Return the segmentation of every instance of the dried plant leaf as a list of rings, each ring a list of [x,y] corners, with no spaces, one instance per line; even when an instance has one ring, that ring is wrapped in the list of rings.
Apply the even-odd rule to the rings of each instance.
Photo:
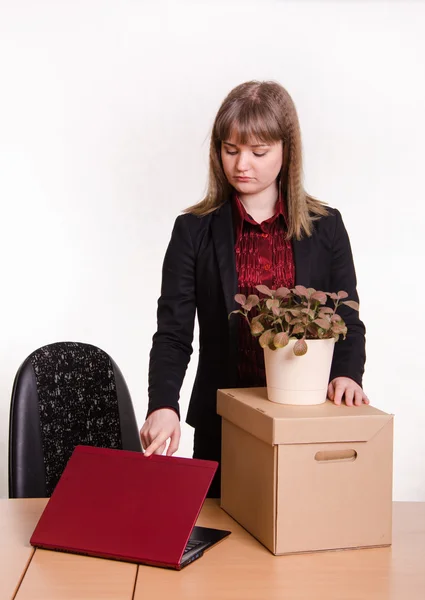
[[[258,319],[257,321],[253,321],[251,324],[251,331],[252,335],[257,336],[264,332],[264,327]]]
[[[276,348],[282,348],[286,346],[289,342],[289,338],[286,332],[280,332],[275,335],[275,336],[273,340],[273,343]]]
[[[340,304],[342,304],[346,305],[353,309],[357,311],[359,311],[359,303],[358,303],[355,301],[354,301],[348,300],[350,301],[345,301]]]
[[[320,327],[326,330],[327,330],[331,327],[331,323],[328,320],[324,319],[318,318],[314,320],[315,325],[316,324]]]
[[[338,309],[344,304],[354,310],[359,310],[358,302],[347,300],[348,294],[341,289],[338,293],[324,292],[303,286],[297,286],[290,290],[284,287],[274,290],[264,285],[260,285],[255,288],[266,297],[259,298],[256,294],[250,294],[247,299],[243,294],[236,294],[235,299],[242,307],[229,314],[229,319],[232,314],[239,313],[247,322],[250,326],[252,335],[259,338],[260,345],[275,350],[274,339],[276,335],[283,334],[281,339],[286,340],[286,336],[303,337],[296,342],[298,355],[304,354],[307,350],[305,339],[326,339],[333,338],[337,341],[341,335],[345,339],[347,332],[347,327],[341,315],[337,314]],[[258,307],[252,318],[248,313],[253,307]],[[325,304],[328,298],[329,304],[333,301],[333,308]],[[277,344],[281,343],[277,337]]]
[[[283,298],[287,297],[290,293],[290,291],[288,288],[284,287],[280,287],[275,291],[274,296],[278,298]]]
[[[308,338],[311,339],[317,339],[319,336],[318,332],[318,328],[312,323],[307,326],[306,331],[309,333]]]
[[[317,300],[321,304],[325,304],[327,300],[327,297],[325,293],[320,291],[316,291],[311,295],[310,300]]]
[[[243,305],[243,309],[250,311],[253,307],[258,305],[260,301],[258,295],[254,295],[250,294]]]
[[[332,326],[332,332],[335,333],[342,334],[346,334],[347,330],[346,326],[338,323],[334,323]]]
[[[308,291],[306,287],[301,285],[298,285],[294,287],[296,294],[300,296],[308,297]]]
[[[315,316],[315,311],[311,309],[305,308],[301,309],[301,311],[303,314],[307,315],[312,319],[314,319],[316,315]],[[319,314],[318,316],[320,316]]]
[[[299,318],[292,318],[289,322],[290,325],[294,325],[300,323],[301,323],[301,319]]]
[[[278,308],[279,306],[279,300],[277,299],[267,299],[266,301],[266,305],[269,310],[270,310],[274,308]]]
[[[246,303],[246,296],[242,294],[236,294],[234,298],[237,303],[243,305]]]
[[[303,339],[299,340],[297,340],[297,341],[294,345],[293,351],[296,356],[302,356],[306,354],[308,349],[306,341]]]
[[[273,329],[268,329],[270,330],[267,330],[260,336],[259,341],[261,347],[264,348],[268,346],[270,344],[274,337],[275,333]]]
[[[263,294],[270,297],[273,297],[273,293],[271,289],[264,285],[257,285],[259,286],[255,286],[258,291]]]

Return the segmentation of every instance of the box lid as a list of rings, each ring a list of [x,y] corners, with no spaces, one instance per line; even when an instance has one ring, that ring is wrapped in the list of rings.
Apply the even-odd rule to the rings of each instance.
[[[260,439],[272,445],[338,442],[365,442],[371,439],[393,416],[368,405],[349,407],[344,404],[337,406],[329,400],[324,404],[312,406],[292,406],[273,403],[267,399],[266,388],[236,388],[217,391],[217,411],[219,415]]]

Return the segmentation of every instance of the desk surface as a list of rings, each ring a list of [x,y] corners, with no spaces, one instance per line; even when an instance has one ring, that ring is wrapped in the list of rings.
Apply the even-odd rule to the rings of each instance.
[[[181,572],[62,553],[39,550],[33,551],[28,541],[46,501],[42,499],[29,500],[0,500],[0,598],[23,600],[101,600],[142,600],[146,598],[169,598],[173,600],[280,600],[285,597],[291,600],[423,600],[425,596],[425,503],[394,503],[393,544],[390,548],[339,551],[275,557],[220,509],[216,501],[207,499],[197,524],[232,530],[232,535]]]

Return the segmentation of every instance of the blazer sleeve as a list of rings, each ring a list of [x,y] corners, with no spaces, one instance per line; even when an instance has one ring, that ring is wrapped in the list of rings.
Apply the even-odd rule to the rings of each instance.
[[[345,321],[347,328],[346,340],[340,338],[335,347],[330,377],[330,381],[337,377],[344,376],[352,379],[361,385],[366,357],[365,348],[365,327],[359,316],[358,312],[344,305],[337,310]],[[349,238],[339,211],[335,210],[335,229],[332,250],[331,279],[331,291],[345,290],[348,294],[350,300],[359,301],[357,290],[357,280]]]
[[[158,301],[157,316],[157,330],[153,337],[153,345],[150,353],[149,370],[149,385],[148,389],[149,399],[147,416],[155,410],[166,407],[175,409],[180,419],[179,403],[178,403],[180,391],[192,351],[192,346],[196,308],[195,285],[195,257],[194,248],[188,224],[187,215],[181,215],[176,220],[165,256],[163,264],[161,294]]]

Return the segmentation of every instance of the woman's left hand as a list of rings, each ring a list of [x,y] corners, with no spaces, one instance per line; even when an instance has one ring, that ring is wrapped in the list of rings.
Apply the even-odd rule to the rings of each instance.
[[[346,377],[337,377],[330,382],[328,386],[328,398],[333,401],[335,405],[340,405],[344,398],[346,406],[360,406],[362,403],[369,404],[370,401],[363,391],[363,390],[353,379]]]

